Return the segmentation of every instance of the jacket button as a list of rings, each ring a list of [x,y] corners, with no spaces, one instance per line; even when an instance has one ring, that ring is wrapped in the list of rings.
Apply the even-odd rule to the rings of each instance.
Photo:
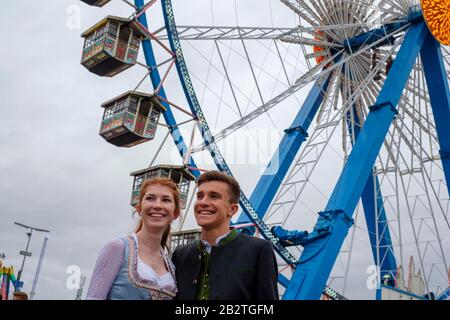
[[[192,281],[193,285],[195,285],[197,284],[197,279],[193,279],[193,283]]]

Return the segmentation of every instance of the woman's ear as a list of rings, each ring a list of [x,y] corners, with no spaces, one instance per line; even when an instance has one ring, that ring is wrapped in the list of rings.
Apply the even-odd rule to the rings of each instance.
[[[176,209],[174,212],[174,219],[172,220],[175,220],[179,217],[181,212],[180,209]]]

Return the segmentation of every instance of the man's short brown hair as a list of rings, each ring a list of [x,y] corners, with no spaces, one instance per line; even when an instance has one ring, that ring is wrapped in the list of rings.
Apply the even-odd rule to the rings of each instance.
[[[230,201],[234,204],[239,202],[240,194],[240,186],[235,178],[224,173],[219,171],[211,170],[213,171],[208,171],[202,174],[199,178],[197,182],[198,186],[206,182],[214,181],[218,181],[226,183],[229,187],[230,195]]]

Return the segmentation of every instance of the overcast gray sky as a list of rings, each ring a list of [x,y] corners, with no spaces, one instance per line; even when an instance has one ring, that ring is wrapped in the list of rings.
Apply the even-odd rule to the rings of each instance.
[[[35,299],[74,299],[76,291],[67,287],[67,268],[72,265],[79,266],[83,275],[88,277],[83,296],[85,295],[97,254],[109,239],[129,233],[133,228],[132,211],[129,202],[132,180],[128,173],[147,167],[167,129],[159,129],[156,140],[127,149],[119,148],[107,143],[98,134],[102,112],[100,104],[134,87],[146,72],[140,67],[136,66],[112,78],[102,78],[88,72],[80,63],[83,41],[79,34],[108,14],[130,16],[130,8],[121,1],[115,0],[100,9],[74,0],[46,1],[17,0],[8,4],[8,8],[0,12],[3,27],[1,31],[3,43],[0,47],[0,112],[3,122],[1,126],[0,191],[1,195],[0,252],[6,255],[6,265],[13,265],[17,274],[22,260],[18,253],[25,248],[27,240],[24,229],[14,225],[14,221],[51,230],[50,237]],[[191,1],[184,11],[176,0],[175,13],[178,24],[197,24],[236,25],[295,26],[296,21],[291,12],[276,1],[267,0],[255,15],[256,1],[237,1],[238,15],[233,4],[224,6],[224,1]],[[214,104],[214,96],[201,88],[201,78],[214,78],[214,70],[209,70],[201,60],[192,48],[185,52],[189,67],[196,71],[192,76],[202,103],[208,105]],[[237,163],[233,168],[249,196],[269,155],[255,163]],[[373,298],[374,292],[365,288],[366,268],[370,263],[370,254],[354,255],[355,265],[361,266],[359,273],[354,275],[351,280],[358,288],[348,294],[354,298]],[[34,254],[26,261],[23,277],[25,291],[30,292],[43,240],[43,233],[34,233],[29,250]],[[181,164],[173,145],[168,142],[157,162]],[[282,112],[274,112],[271,120],[289,122],[296,110],[286,107]],[[220,125],[222,121],[232,119],[232,113],[225,112],[215,119],[210,118],[218,112],[205,112],[210,123]],[[340,167],[341,163],[331,163],[324,168],[322,180],[329,179],[328,171]],[[183,105],[181,93],[173,89],[173,100]],[[367,244],[367,235],[358,229],[360,243]],[[161,26],[160,10],[155,15],[155,30]],[[264,118],[253,128],[264,128],[269,119]],[[186,229],[195,227],[193,220],[187,218]],[[145,81],[140,90],[150,92],[149,84]],[[242,85],[242,91],[246,90],[256,99],[256,93]],[[168,79],[168,87],[177,82],[174,76]],[[305,95],[299,94],[291,103],[295,103]],[[270,155],[274,150],[275,144],[266,150]],[[299,63],[292,69],[305,70]],[[213,167],[203,163],[204,168]]]

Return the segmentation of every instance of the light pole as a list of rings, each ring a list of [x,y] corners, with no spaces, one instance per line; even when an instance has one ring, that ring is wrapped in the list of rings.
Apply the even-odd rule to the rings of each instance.
[[[29,246],[31,238],[34,229],[35,230],[41,232],[45,232],[49,233],[50,231],[48,230],[37,228],[22,224],[23,223],[13,222],[17,225],[25,228],[29,230],[26,234],[28,237],[27,245],[25,251],[20,251],[20,255],[24,256],[22,263],[21,268],[18,273],[17,280],[17,285],[15,290],[17,291],[21,289],[20,281],[23,270],[26,257],[30,257],[32,253],[28,251]]]

